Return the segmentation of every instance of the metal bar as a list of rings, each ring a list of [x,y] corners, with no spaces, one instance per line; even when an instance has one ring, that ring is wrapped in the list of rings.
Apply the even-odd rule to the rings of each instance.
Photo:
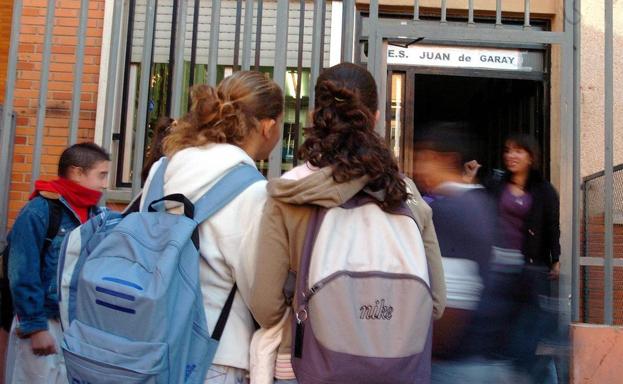
[[[581,257],[580,260],[580,265],[583,266],[603,266],[605,265],[604,258],[600,257]],[[623,259],[619,258],[614,258],[612,264],[613,267],[619,268],[623,267]]]
[[[46,111],[46,105],[48,88],[49,70],[54,19],[55,9],[55,0],[48,0],[47,7],[44,43],[40,75],[39,94],[37,117],[36,126],[35,144],[33,152],[31,189],[34,189],[34,184],[40,175],[43,135],[44,126]]]
[[[245,14],[243,38],[242,68],[244,70],[250,70],[251,45],[252,34],[253,12],[253,0],[246,0],[245,7]]]
[[[599,178],[604,177],[605,173],[604,171],[600,171],[595,173],[588,176],[583,177],[582,179],[585,183],[586,182]],[[623,170],[623,164],[619,164],[613,168],[613,171],[616,172]]]
[[[2,110],[0,149],[0,167],[4,167],[0,173],[0,192],[8,197],[10,188],[11,174],[11,166],[12,156],[10,156],[11,148],[13,148],[13,142],[10,128],[12,123],[12,113],[14,102],[14,95],[17,71],[18,50],[23,0],[14,0],[13,5],[11,29],[10,42],[8,52],[8,66],[6,76],[4,104]],[[0,204],[0,240],[6,239],[8,216],[8,204]]]
[[[446,23],[447,21],[447,0],[441,0],[441,23]]]
[[[210,29],[211,27],[208,57],[208,84],[212,86],[216,86],[217,76],[218,54],[219,43],[220,25],[221,1],[217,0],[212,0],[211,19]]]
[[[113,22],[111,32],[112,34],[109,55],[106,90],[106,99],[104,120],[102,146],[105,150],[110,151],[112,139],[112,127],[114,119],[114,115],[116,95],[118,61],[120,42],[121,19],[123,12],[123,2],[119,1],[114,3],[113,14]]]
[[[411,36],[424,38],[427,42],[436,41],[448,41],[455,40],[459,42],[484,42],[488,43],[492,42],[497,44],[506,43],[521,46],[531,46],[535,44],[563,44],[566,40],[566,35],[562,32],[537,31],[532,29],[526,30],[516,30],[501,28],[495,30],[485,31],[464,25],[454,25],[450,22],[442,28],[424,23],[409,21],[403,21],[405,22],[388,24],[381,23],[379,26],[379,33],[385,39],[399,39],[405,36]],[[364,38],[368,36],[365,33],[360,37]]]
[[[80,17],[78,32],[78,45],[76,51],[74,71],[73,88],[71,114],[69,140],[70,145],[75,144],[77,140],[80,108],[80,99],[82,84],[84,57],[84,51],[86,36],[86,30],[88,18],[88,0],[81,0]]]
[[[259,70],[261,62],[261,41],[262,29],[263,7],[263,0],[258,0],[258,5],[256,26],[255,43],[255,57],[254,66],[255,70]]]
[[[581,257],[580,260],[580,265],[585,266],[604,266],[604,259],[600,257]]]
[[[385,140],[389,147],[391,140],[391,136],[392,132],[391,123],[391,113],[392,101],[391,97],[392,93],[392,88],[394,87],[393,80],[395,73],[392,69],[387,72],[387,77],[388,79],[386,89],[386,95],[390,95],[390,99],[388,103],[386,103],[385,112],[386,119],[385,120],[385,126],[390,128],[386,129],[385,136]],[[400,155],[396,159],[399,165],[401,164],[400,159]],[[396,120],[401,120],[397,113]],[[395,148],[390,147],[393,154]],[[396,126],[400,126],[399,122]]]
[[[294,132],[294,148],[293,165],[297,166],[297,159],[296,152],[298,148],[300,129],[300,124],[301,104],[302,104],[301,95],[303,67],[303,50],[305,22],[305,0],[299,0],[299,30],[298,43],[297,72],[296,95],[295,115]]]
[[[9,204],[10,198],[10,182],[0,190],[0,206],[2,206],[2,216],[0,216],[0,249],[3,249],[7,242],[6,237],[8,233],[8,216],[6,211],[4,211]],[[11,175],[14,150],[14,145],[7,145],[6,148],[3,144],[2,150],[7,152],[8,161],[5,163],[1,163],[3,173],[9,176]],[[15,139],[16,122],[14,113],[12,114],[9,126],[3,126],[0,120],[0,130],[8,132],[8,144],[13,143]],[[3,106],[0,104],[0,116],[3,112]]]
[[[186,27],[188,4],[188,0],[180,0],[178,4],[178,9],[176,30],[175,53],[175,63],[173,67],[173,84],[171,104],[171,117],[176,118],[181,115],[182,97],[183,92],[184,64],[184,56],[186,36]]]
[[[568,65],[561,65],[559,106],[560,126],[560,141],[559,145],[560,155],[560,207],[564,207],[560,211],[560,244],[561,248],[560,267],[560,275],[558,281],[558,295],[561,299],[559,303],[559,314],[558,318],[561,329],[569,326],[571,317],[570,308],[570,302],[572,291],[573,228],[574,212],[567,207],[573,207],[573,201],[576,196],[576,192],[573,188],[573,160],[574,156],[573,135],[573,70],[571,65],[573,61],[573,38],[572,31],[566,27],[564,34],[564,40],[560,47],[560,62]],[[560,367],[559,374],[564,377],[568,370],[564,367]],[[521,32],[528,34],[531,30],[526,30]],[[500,28],[500,32],[505,30]]]
[[[239,66],[240,34],[241,28],[242,6],[242,0],[237,0],[236,11],[235,27],[234,40],[234,47],[233,70],[234,72],[239,70]]]
[[[574,301],[572,299],[572,321],[580,321],[580,297],[583,304],[582,321],[587,322],[588,316],[590,310],[589,305],[589,293],[587,287],[587,277],[588,273],[586,268],[582,269],[581,264],[582,256],[587,256],[588,252],[588,247],[590,239],[588,228],[589,221],[588,198],[589,189],[588,188],[588,183],[583,183],[583,219],[584,237],[582,253],[574,261],[574,270],[577,269],[578,274],[572,294],[576,294],[576,290],[578,291]],[[582,278],[583,286],[584,289],[580,290],[580,278]],[[577,317],[573,319],[573,315],[577,310]]]
[[[320,58],[321,48],[321,32],[322,19],[325,15],[322,11],[324,0],[314,0],[314,12],[312,34],[312,43],[311,64],[309,84],[309,109],[313,110],[314,106],[315,92],[315,84],[320,72],[320,68],[322,65]]]
[[[419,0],[414,0],[413,13],[413,20],[415,21],[419,21],[420,17],[420,11]]]
[[[322,4],[322,8],[321,12],[322,14],[321,23],[321,27],[320,50],[320,55],[319,59],[320,65],[320,69],[321,71],[324,67],[324,63],[325,59],[324,57],[325,53],[325,42],[326,20],[326,6],[327,2],[323,1]]]
[[[573,201],[573,211],[579,218],[580,204],[580,200],[584,195],[584,201],[586,202],[587,191],[581,192],[581,172],[580,165],[581,143],[580,121],[581,117],[580,110],[581,102],[580,98],[581,52],[581,24],[575,18],[575,13],[579,8],[581,0],[574,0],[572,26],[566,26],[573,28],[574,53],[573,56],[573,106],[573,136],[574,148],[573,171],[573,189],[577,196]],[[581,251],[579,219],[573,218],[574,225],[573,229],[574,239],[572,253],[572,300],[571,321],[579,321],[580,317],[580,308],[579,304],[580,300],[580,269],[579,260]],[[588,215],[586,203],[584,205],[584,219],[585,241],[587,241],[588,229]]]
[[[473,25],[474,23],[474,0],[468,0],[468,23],[469,25]]]
[[[496,24],[497,26],[501,26],[502,24],[502,0],[496,0]]]
[[[605,57],[604,84],[605,88],[604,135],[605,148],[604,155],[604,164],[605,180],[604,184],[605,192],[604,219],[605,253],[604,278],[604,321],[606,325],[613,325],[613,269],[612,265],[613,259],[613,120],[613,108],[614,102],[613,91],[614,87],[613,78],[614,74],[613,53],[613,0],[605,0]]]
[[[371,0],[369,4],[369,18],[368,22],[369,28],[368,49],[368,53],[367,68],[370,73],[375,74],[377,61],[376,59],[380,48],[377,44],[377,35],[379,19],[379,7],[378,0]],[[377,89],[380,84],[378,83],[379,79],[374,78],[377,80]]]
[[[180,0],[173,0],[172,9],[171,28],[171,32],[169,44],[169,60],[168,64],[167,85],[166,89],[167,93],[166,102],[166,115],[171,117],[172,97],[172,90],[174,86],[173,81],[173,74],[176,58],[175,52],[176,42],[178,11],[178,4]]]
[[[572,294],[577,290],[578,292],[574,300],[571,301],[572,309],[572,317],[575,310],[577,306],[578,316],[575,320],[572,318],[573,321],[578,321],[587,322],[589,310],[589,293],[587,287],[587,278],[588,272],[586,268],[582,269],[582,257],[588,255],[588,246],[590,239],[588,228],[589,218],[588,201],[589,183],[585,182],[582,186],[583,196],[582,204],[584,212],[584,240],[582,246],[582,254],[577,257],[574,261],[574,269],[578,271],[578,274]],[[581,320],[579,312],[580,300],[584,303]],[[580,290],[580,278],[582,279],[583,287],[585,289]],[[577,99],[577,95],[574,95],[574,99]]]
[[[376,41],[376,45],[379,47],[377,51],[378,53],[376,57],[376,70],[374,74],[377,83],[378,91],[378,104],[379,118],[377,121],[375,130],[381,137],[385,137],[386,123],[385,125],[386,115],[387,91],[387,53],[388,43],[379,36]]]
[[[136,196],[139,192],[141,188],[141,172],[143,165],[147,119],[151,76],[154,35],[156,22],[157,0],[148,0],[146,6],[145,24],[143,41],[144,43],[141,61],[141,68],[138,105],[136,123],[136,133],[134,141],[134,146],[132,180],[132,195]]]
[[[193,28],[192,32],[191,53],[190,67],[189,80],[188,104],[188,109],[190,109],[191,103],[190,92],[190,88],[194,85],[195,81],[195,72],[197,51],[198,37],[198,27],[200,8],[200,0],[194,0],[193,17]]]
[[[278,0],[277,6],[276,35],[274,65],[273,79],[281,89],[284,89],[287,64],[288,31],[289,13],[289,0]],[[283,129],[283,122],[280,127],[280,141],[270,154],[269,159],[269,163],[268,178],[273,178],[281,176]],[[283,48],[278,50],[278,47]]]
[[[129,93],[130,87],[130,69],[132,60],[131,56],[133,43],[136,0],[130,0],[128,7],[128,26],[126,38],[124,75],[122,95],[120,127],[119,130],[121,138],[118,143],[117,169],[115,182],[116,186],[120,186],[124,184],[124,156],[126,145],[130,147],[131,143],[126,141],[126,134],[128,119],[128,110],[130,106],[130,99],[133,106],[137,95]]]
[[[354,27],[355,23],[354,17],[355,9],[355,0],[343,0],[342,19],[342,42],[341,40],[342,55],[341,60],[344,62],[353,62]]]
[[[525,0],[524,5],[524,27],[527,28],[531,26],[530,13],[531,8],[530,1],[531,0]]]

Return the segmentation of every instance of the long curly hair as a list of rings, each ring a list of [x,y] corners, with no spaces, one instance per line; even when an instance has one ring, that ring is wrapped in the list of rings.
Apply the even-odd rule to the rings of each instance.
[[[304,130],[306,139],[299,150],[299,158],[316,167],[331,166],[334,180],[340,184],[367,175],[370,179],[367,187],[373,191],[384,191],[385,199],[379,204],[384,208],[395,208],[408,198],[406,186],[394,157],[384,141],[374,130],[378,100],[376,85],[374,79],[370,73],[360,66],[348,63],[343,63],[327,69],[320,74],[315,87],[315,108],[313,114],[313,125]]]
[[[283,95],[281,89],[270,79],[264,74],[254,71],[240,71],[224,79],[216,88],[206,85],[196,85],[191,90],[191,110],[178,121],[164,141],[163,150],[168,157],[183,149],[213,143],[226,143],[241,146],[252,131],[257,129],[260,120],[268,118],[277,120],[283,111]]]

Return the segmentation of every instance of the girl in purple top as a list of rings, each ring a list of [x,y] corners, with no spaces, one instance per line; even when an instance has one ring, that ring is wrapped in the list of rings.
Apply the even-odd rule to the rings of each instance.
[[[560,251],[559,208],[559,197],[552,185],[542,177],[538,170],[538,152],[535,140],[525,135],[517,135],[507,139],[504,146],[503,161],[506,173],[498,184],[491,188],[497,199],[498,215],[498,236],[494,253],[491,297],[493,305],[488,312],[504,317],[506,326],[500,330],[501,352],[510,358],[521,371],[527,373],[534,383],[552,384],[557,382],[552,360],[536,356],[536,348],[539,343],[556,336],[556,315],[540,306],[541,298],[550,296],[550,280],[558,278],[560,269],[559,262]]]
[[[502,183],[494,189],[498,198],[500,236],[498,242],[499,247],[521,251],[525,264],[549,268],[549,277],[555,280],[558,276],[560,269],[559,261],[560,251],[559,239],[560,235],[559,224],[559,201],[558,196],[552,185],[537,171],[538,153],[536,144],[531,137],[524,135],[516,135],[506,140],[503,156],[504,165],[507,171]]]

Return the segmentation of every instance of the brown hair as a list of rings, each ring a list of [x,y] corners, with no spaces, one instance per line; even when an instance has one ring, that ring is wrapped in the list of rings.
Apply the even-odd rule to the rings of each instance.
[[[506,151],[506,147],[510,145],[515,146],[524,150],[530,155],[532,159],[532,163],[531,168],[535,170],[539,168],[540,158],[540,153],[539,146],[535,138],[527,134],[519,133],[515,133],[506,138],[504,146],[504,151]]]
[[[171,127],[174,121],[172,118],[165,116],[161,116],[153,123],[153,134],[148,148],[148,152],[141,174],[142,183],[144,183],[148,176],[152,165],[164,155],[163,148],[163,142],[166,137],[170,133]]]
[[[384,208],[395,208],[408,197],[405,184],[393,155],[382,138],[374,130],[378,99],[375,81],[371,74],[360,66],[348,63],[343,63],[327,69],[319,76],[315,89],[315,109],[313,115],[313,125],[305,130],[306,139],[299,152],[299,157],[317,167],[331,166],[334,180],[339,183],[346,182],[364,176],[371,177],[367,187],[374,191],[385,190],[385,200],[379,204]]]
[[[110,155],[102,148],[96,144],[91,142],[84,142],[82,143],[74,144],[63,151],[60,157],[58,165],[58,177],[67,178],[70,167],[77,167],[86,170],[92,169],[98,162],[105,161],[110,161]]]
[[[189,112],[179,120],[165,140],[163,148],[166,155],[170,156],[183,149],[213,143],[228,143],[240,146],[251,132],[257,128],[259,121],[266,118],[276,119],[283,113],[283,95],[281,90],[275,83],[262,73],[253,71],[240,71],[224,79],[217,88],[206,85],[198,85],[193,87],[191,91],[192,106]]]

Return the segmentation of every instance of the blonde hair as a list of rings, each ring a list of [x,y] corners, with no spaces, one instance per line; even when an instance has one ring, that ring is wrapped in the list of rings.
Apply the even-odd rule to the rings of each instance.
[[[264,74],[254,71],[240,71],[224,79],[216,88],[206,85],[196,85],[191,90],[191,97],[192,103],[190,111],[179,120],[165,140],[163,145],[164,153],[169,157],[183,149],[213,143],[227,143],[240,146],[252,131],[257,129],[260,120],[268,118],[277,120],[283,111],[283,95],[281,89],[270,79]]]

